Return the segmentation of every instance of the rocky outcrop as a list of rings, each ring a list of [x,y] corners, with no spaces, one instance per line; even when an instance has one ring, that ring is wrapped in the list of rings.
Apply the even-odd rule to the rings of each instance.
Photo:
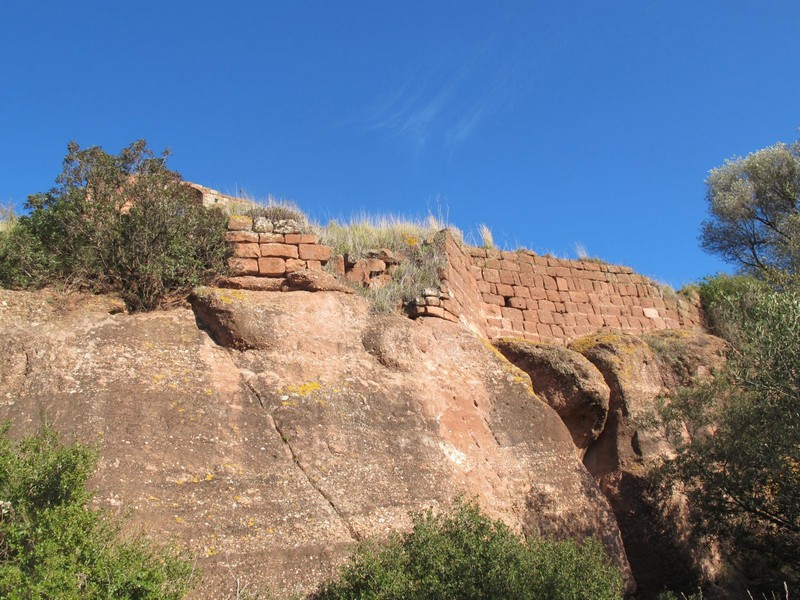
[[[675,452],[665,431],[653,423],[657,404],[682,386],[689,385],[694,378],[705,376],[723,363],[724,342],[701,332],[663,331],[649,334],[643,338],[613,333],[593,335],[570,344],[571,349],[584,355],[602,374],[610,390],[609,412],[605,427],[595,443],[588,448],[583,460],[611,504],[617,519],[636,580],[643,598],[653,597],[666,587],[690,589],[701,581],[713,578],[719,564],[713,552],[694,543],[689,534],[685,497],[676,492],[671,499],[655,498],[649,492],[649,477],[652,468]]]
[[[562,347],[516,339],[503,338],[492,342],[506,358],[530,376],[535,393],[556,411],[569,430],[580,457],[584,455],[587,449],[598,437],[604,428],[609,408],[610,391],[600,371],[582,355]]]
[[[360,296],[326,291],[260,291],[207,288],[192,297],[193,311],[183,308],[147,314],[121,315],[110,303],[91,298],[62,307],[45,295],[0,291],[1,419],[12,419],[15,433],[35,428],[45,419],[68,438],[97,443],[101,460],[93,482],[98,506],[132,514],[132,522],[158,538],[191,549],[204,573],[197,597],[222,598],[246,583],[252,589],[270,587],[283,593],[309,590],[335,570],[356,540],[408,526],[408,511],[444,505],[460,494],[475,496],[490,515],[504,519],[515,530],[564,537],[598,536],[624,573],[630,573],[614,515],[590,474],[575,456],[574,440],[554,410],[534,395],[528,377],[461,325],[438,319],[409,320],[398,316],[375,317]]]

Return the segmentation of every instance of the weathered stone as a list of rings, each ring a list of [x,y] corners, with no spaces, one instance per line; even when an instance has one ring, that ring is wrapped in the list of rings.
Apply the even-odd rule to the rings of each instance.
[[[222,278],[217,285],[222,288],[247,290],[258,291],[279,291],[285,279],[276,277],[240,276]]]
[[[333,259],[333,270],[336,275],[340,276],[344,276],[346,271],[345,270],[345,260],[344,256],[340,255],[336,255]]]
[[[233,256],[243,258],[256,258],[260,257],[260,253],[259,244],[255,243],[237,243],[233,245]]]
[[[247,242],[258,243],[259,239],[258,234],[251,231],[227,231],[225,235],[225,240],[228,242]]]
[[[562,347],[511,339],[502,339],[492,342],[504,356],[530,376],[535,393],[557,411],[569,430],[581,458],[587,449],[599,436],[603,430],[608,412],[610,391],[598,369],[582,355]]]
[[[246,216],[238,215],[230,215],[228,223],[228,231],[239,231],[248,230],[248,231],[252,229],[252,218]]]
[[[359,259],[346,273],[346,280],[356,283],[359,283],[363,285],[369,285],[370,277],[370,272],[368,268],[366,259]]]
[[[306,270],[307,264],[305,260],[290,258],[286,260],[286,272],[291,273],[302,270]]]
[[[662,458],[673,454],[674,450],[663,429],[640,426],[655,411],[656,401],[665,391],[660,365],[650,347],[639,338],[620,334],[598,334],[574,341],[569,347],[583,354],[599,369],[610,389],[609,413],[604,430],[596,442],[586,452],[584,462],[609,500],[619,523],[635,577],[643,593],[654,593],[668,585],[689,586],[700,571],[699,563],[710,560],[706,551],[688,542],[685,499],[677,493],[670,508],[656,505],[649,500],[645,475]]]
[[[256,217],[253,222],[253,230],[260,233],[272,233],[274,229],[273,222],[265,217]]]
[[[300,233],[301,229],[300,225],[294,220],[289,219],[287,220],[278,220],[273,222],[273,230],[275,233],[288,234]]]
[[[231,273],[239,275],[251,275],[258,274],[259,270],[258,260],[249,258],[228,258],[228,266]]]
[[[288,244],[274,243],[260,244],[261,256],[266,257],[294,258],[298,258],[298,251],[297,246]]]
[[[286,261],[281,258],[266,257],[258,259],[258,273],[265,276],[280,276],[286,273]]]
[[[313,270],[309,269],[289,273],[283,287],[283,291],[300,290],[316,292],[332,291],[350,294],[355,293],[351,288],[341,283],[331,274],[321,270]]]
[[[285,237],[283,234],[271,233],[263,233],[259,235],[259,241],[261,244],[270,243],[285,243]]]
[[[294,244],[295,246],[299,244],[301,239],[303,238],[302,234],[298,233],[287,233],[285,237],[287,244]]]
[[[386,264],[384,261],[374,258],[366,258],[366,266],[367,270],[371,273],[383,273],[386,269]]]
[[[390,249],[386,248],[382,248],[377,251],[374,257],[382,261],[388,265],[394,265],[400,262],[398,258]]]
[[[317,260],[323,262],[329,260],[332,254],[332,250],[330,247],[316,244],[299,244],[299,257],[306,260]]]

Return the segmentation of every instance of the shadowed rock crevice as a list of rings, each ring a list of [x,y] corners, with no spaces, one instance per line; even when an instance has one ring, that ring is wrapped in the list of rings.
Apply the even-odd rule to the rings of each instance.
[[[562,347],[516,339],[500,339],[493,342],[496,348],[513,364],[529,375],[535,393],[557,412],[570,432],[579,456],[583,456],[587,449],[602,433],[608,413],[610,391],[599,370],[582,355]]]
[[[694,378],[705,376],[722,363],[723,341],[703,333],[684,331],[666,331],[649,334],[644,339],[624,334],[598,334],[578,340],[569,347],[584,355],[601,373],[610,391],[608,420],[602,432],[585,454],[584,462],[613,508],[642,598],[655,598],[662,589],[673,587],[689,589],[715,573],[718,568],[718,557],[713,549],[704,548],[692,541],[688,527],[686,498],[677,492],[671,499],[657,500],[651,493],[650,471],[665,458],[674,455],[675,450],[663,428],[647,424],[655,415],[658,401],[683,385],[690,385]]]

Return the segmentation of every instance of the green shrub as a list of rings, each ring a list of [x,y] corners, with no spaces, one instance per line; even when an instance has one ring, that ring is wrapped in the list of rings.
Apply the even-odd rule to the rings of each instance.
[[[34,435],[17,442],[9,440],[7,423],[0,431],[0,597],[12,599],[51,598],[101,598],[178,599],[188,590],[192,569],[191,564],[170,549],[156,550],[141,536],[124,536],[102,512],[88,509],[91,495],[85,486],[97,462],[94,451],[80,444],[68,446],[60,443],[55,433],[46,427]]]
[[[413,529],[407,534],[394,536],[386,544],[362,543],[341,571],[339,580],[325,584],[312,597],[318,600],[355,599],[457,599],[461,600],[502,599],[600,600],[621,598],[621,574],[612,566],[599,543],[591,540],[582,544],[539,540],[523,541],[501,522],[485,517],[476,504],[458,501],[448,513],[435,515],[431,512],[414,515]]]
[[[97,146],[82,150],[74,142],[69,144],[63,170],[57,179],[57,186],[48,192],[29,197],[26,207],[29,211],[0,241],[0,283],[7,287],[37,287],[49,284],[61,284],[99,292],[114,291],[120,293],[130,310],[153,310],[168,295],[181,293],[224,271],[227,248],[224,239],[226,217],[222,212],[195,205],[189,189],[181,181],[179,175],[166,168],[167,152],[157,158],[143,141],[137,141],[121,151],[119,155],[109,155]]]
[[[676,437],[678,456],[666,464],[662,473],[667,496],[677,481],[683,486],[694,508],[693,521],[699,533],[721,541],[729,556],[744,567],[755,589],[775,589],[783,580],[796,587],[800,578],[800,471],[800,342],[800,293],[788,290],[775,291],[760,281],[747,277],[719,277],[706,280],[699,289],[712,329],[732,345],[725,368],[709,382],[681,391],[666,408],[664,418],[685,433]]]

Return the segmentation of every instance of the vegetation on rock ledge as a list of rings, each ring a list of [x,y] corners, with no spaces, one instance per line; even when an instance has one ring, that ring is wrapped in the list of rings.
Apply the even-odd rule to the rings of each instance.
[[[153,310],[168,296],[183,292],[224,271],[227,246],[224,240],[226,217],[219,210],[208,210],[193,203],[189,189],[182,183],[179,175],[166,167],[167,152],[157,157],[142,139],[123,149],[118,155],[110,155],[97,146],[82,150],[75,142],[69,144],[63,170],[50,191],[29,197],[26,207],[30,212],[0,232],[0,286],[22,288],[56,285],[120,294],[130,310]]]

